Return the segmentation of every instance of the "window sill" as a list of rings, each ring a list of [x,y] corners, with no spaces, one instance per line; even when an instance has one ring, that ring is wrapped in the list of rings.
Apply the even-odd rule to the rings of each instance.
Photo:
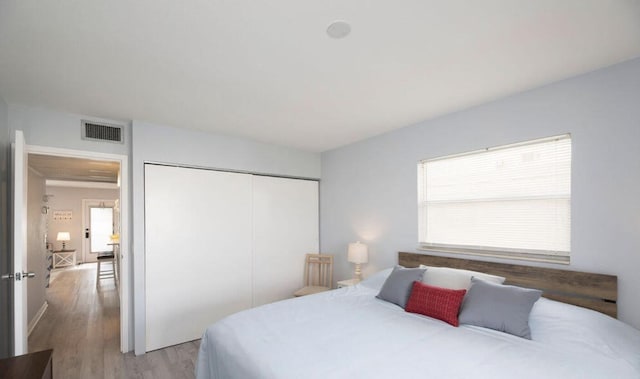
[[[417,250],[465,255],[480,256],[496,258],[548,263],[566,265],[570,265],[570,256],[566,255],[548,255],[540,253],[534,253],[510,251],[489,250],[473,248],[450,247],[426,245],[420,245]]]

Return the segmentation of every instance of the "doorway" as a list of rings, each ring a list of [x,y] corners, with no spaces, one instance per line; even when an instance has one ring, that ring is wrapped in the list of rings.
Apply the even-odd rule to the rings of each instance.
[[[51,178],[47,180],[47,187],[52,186],[58,188],[65,185],[61,182],[86,182],[90,188],[105,189],[104,177],[108,176],[103,166],[109,164],[114,164],[118,166],[118,173],[116,182],[109,184],[116,189],[117,197],[102,200],[102,204],[98,203],[96,209],[107,208],[111,216],[111,229],[101,234],[95,243],[106,245],[104,238],[108,237],[112,239],[117,236],[118,245],[122,240],[122,246],[118,249],[119,267],[121,271],[117,288],[117,295],[119,299],[119,328],[120,352],[129,352],[129,308],[130,296],[128,248],[129,225],[128,220],[128,169],[126,156],[39,146],[32,146],[26,145],[26,149],[30,161],[33,156],[50,160],[62,159],[90,162],[89,172],[82,175],[86,177],[65,178],[41,174]],[[90,252],[85,256],[84,244],[85,244],[83,219],[84,215],[83,205],[79,205],[77,210],[59,209],[63,214],[70,215],[79,223],[77,228],[69,223],[65,225],[65,229],[69,229],[71,240],[77,249],[77,262],[94,261]],[[56,238],[57,232],[51,224],[48,229],[48,239],[54,246],[52,250],[58,249]],[[77,175],[76,167],[70,167],[73,171],[71,175]],[[97,214],[101,211],[95,211],[96,218],[100,218]],[[109,248],[113,251],[113,245],[105,249]],[[49,209],[53,213],[56,209]],[[97,197],[88,197],[92,199]]]

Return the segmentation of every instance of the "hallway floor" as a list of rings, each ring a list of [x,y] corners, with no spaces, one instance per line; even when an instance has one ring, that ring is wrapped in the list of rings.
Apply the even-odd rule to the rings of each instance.
[[[33,352],[53,348],[53,366],[54,378],[194,378],[195,363],[200,341],[189,342],[159,350],[137,357],[132,353],[122,354],[119,350],[120,345],[119,298],[113,279],[101,280],[101,286],[96,289],[96,264],[84,264],[73,268],[57,271],[52,274],[52,280],[46,296],[49,305],[47,310],[29,337],[29,351]]]

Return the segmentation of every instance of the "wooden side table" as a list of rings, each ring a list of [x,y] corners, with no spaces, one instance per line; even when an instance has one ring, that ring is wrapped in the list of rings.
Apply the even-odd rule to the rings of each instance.
[[[52,354],[53,350],[46,350],[38,352],[0,360],[0,378],[13,379],[13,378],[28,379],[52,379]]]
[[[341,288],[355,285],[359,283],[361,281],[358,279],[353,278],[355,279],[351,279],[339,281],[337,283],[337,288]]]
[[[63,250],[53,251],[52,255],[53,259],[53,269],[62,267],[75,266],[76,264],[76,249]]]

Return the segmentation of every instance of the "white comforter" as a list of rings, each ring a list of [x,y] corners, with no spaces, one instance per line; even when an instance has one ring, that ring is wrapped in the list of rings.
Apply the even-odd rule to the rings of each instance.
[[[375,298],[380,284],[380,280],[318,294],[274,303],[234,314],[210,326],[204,333],[197,362],[196,375],[198,379],[247,378],[517,378],[640,378],[640,331],[607,316],[592,311],[540,298],[534,307],[530,319],[533,341],[484,328],[462,325],[457,328],[443,322],[423,316],[407,313],[399,307]]]

